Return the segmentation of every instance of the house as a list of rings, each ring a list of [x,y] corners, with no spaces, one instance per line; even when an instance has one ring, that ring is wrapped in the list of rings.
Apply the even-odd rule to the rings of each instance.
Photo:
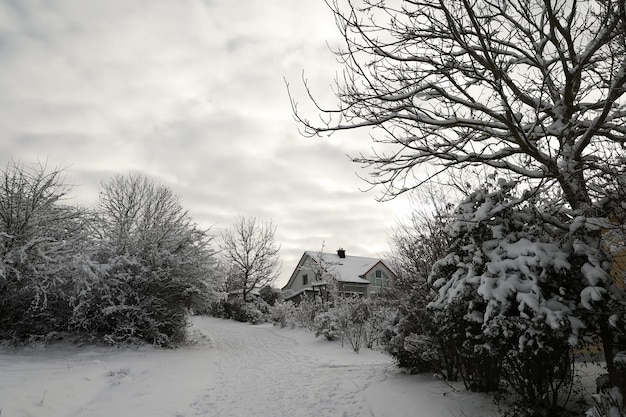
[[[383,259],[347,255],[345,250],[340,248],[336,253],[326,253],[311,251],[305,251],[293,272],[287,284],[282,288],[284,299],[298,302],[306,295],[314,297],[322,296],[327,289],[329,283],[334,280],[337,284],[337,290],[341,293],[369,297],[379,292],[390,284],[390,281],[396,277],[388,265]]]

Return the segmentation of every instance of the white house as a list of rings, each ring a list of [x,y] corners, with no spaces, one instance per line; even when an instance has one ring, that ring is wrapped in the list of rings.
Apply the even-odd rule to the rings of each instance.
[[[323,253],[306,250],[292,273],[288,282],[282,289],[285,299],[299,302],[305,294],[312,296],[316,296],[325,290],[331,279],[337,280],[337,288],[340,293],[357,295],[367,297],[371,296],[390,284],[390,280],[396,277],[388,265],[383,259],[347,255],[345,249],[340,249],[335,253]]]

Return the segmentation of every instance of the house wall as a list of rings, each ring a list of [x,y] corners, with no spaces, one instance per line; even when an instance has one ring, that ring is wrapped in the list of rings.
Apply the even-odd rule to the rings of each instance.
[[[306,266],[308,262],[308,258],[306,258],[298,266],[298,271],[296,277],[288,288],[290,290],[293,292],[299,291],[306,287],[307,288],[311,288],[311,283],[314,278],[314,272],[308,268]],[[308,282],[306,286],[303,285],[303,275],[307,275],[308,279]]]
[[[301,289],[306,288],[303,284],[303,275],[307,274],[310,277],[311,275],[310,273],[302,272],[304,271],[299,271],[289,288],[290,289],[294,292],[300,291]],[[310,288],[310,278],[309,279],[309,283],[305,286]]]
[[[367,274],[365,278],[370,282],[370,292],[374,293],[378,292],[384,288],[389,286],[391,282],[391,278],[394,274],[382,263],[377,265]],[[376,271],[380,271],[382,277],[376,277]]]
[[[360,294],[364,297],[368,297],[368,285],[355,283],[349,283],[343,282],[339,284],[339,290],[340,292]]]

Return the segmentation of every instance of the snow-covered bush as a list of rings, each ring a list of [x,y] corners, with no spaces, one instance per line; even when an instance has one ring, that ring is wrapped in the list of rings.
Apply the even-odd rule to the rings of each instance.
[[[275,288],[270,285],[265,285],[260,289],[259,294],[260,298],[264,301],[270,306],[273,306],[276,302],[280,301],[282,297],[282,293],[280,289]]]
[[[368,321],[370,320],[371,314],[370,306],[367,301],[358,297],[350,297],[339,300],[333,310],[337,316],[339,325],[341,332],[342,342],[348,342],[354,351],[358,353],[363,345],[366,341]]]
[[[448,255],[436,263],[430,279],[438,293],[428,308],[444,311],[452,304],[460,304],[463,319],[469,324],[473,323],[474,330],[468,332],[464,342],[462,375],[485,379],[482,373],[490,366],[468,358],[489,358],[489,364],[497,366],[490,373],[497,372],[517,397],[517,401],[534,410],[556,410],[560,404],[560,396],[571,384],[571,349],[577,342],[584,325],[579,307],[587,301],[580,298],[588,284],[582,272],[572,268],[578,262],[592,269],[586,254],[578,254],[568,249],[567,238],[563,232],[545,224],[540,214],[542,208],[527,199],[517,199],[513,194],[514,184],[501,182],[495,189],[482,188],[473,193],[459,206],[456,217],[449,230],[455,240]]]
[[[342,344],[348,343],[354,351],[358,353],[363,345],[368,343],[368,340],[378,338],[368,333],[373,327],[370,321],[372,315],[370,303],[366,300],[358,297],[335,297],[332,307],[326,311],[318,313],[314,319],[314,329],[317,336],[323,335],[327,340],[341,340]]]
[[[89,216],[82,210],[61,204],[71,189],[62,183],[62,170],[48,170],[42,165],[26,166],[11,162],[0,173],[0,339],[9,340],[16,343],[47,339],[67,330],[67,324],[72,313],[68,299],[73,290],[78,254],[88,252],[87,227]]]
[[[221,300],[212,302],[209,311],[212,316],[242,322],[247,322],[253,324],[257,324],[265,322],[270,316],[271,307],[261,299],[245,302],[240,297],[228,300]]]
[[[315,331],[315,323],[314,323],[316,315],[326,311],[326,307],[320,304],[315,302],[315,300],[310,297],[304,296],[295,310],[293,317],[298,327],[304,328],[311,331]]]
[[[461,371],[462,348],[469,330],[477,324],[465,321],[465,307],[460,303],[450,303],[443,308],[431,309],[427,308],[428,303],[433,296],[430,287],[426,285],[425,278],[418,275],[412,278],[414,284],[404,288],[404,297],[398,297],[392,301],[397,307],[397,311],[392,322],[384,331],[384,339],[383,344],[388,353],[393,356],[399,367],[405,368],[414,373],[429,372],[436,372],[447,381],[456,381]],[[409,277],[404,277],[405,283],[410,281]]]
[[[383,334],[385,347],[386,351],[393,357],[399,367],[408,369],[411,373],[419,373],[434,370],[433,362],[434,344],[431,338],[424,330],[422,324],[424,319],[429,319],[420,315],[416,315],[411,312],[401,311],[396,316],[392,325],[385,329]]]
[[[487,335],[488,344],[496,349],[495,355],[499,362],[503,387],[513,396],[509,405],[511,410],[508,415],[520,416],[554,414],[566,404],[574,382],[574,353],[566,335],[561,329],[548,329],[544,322],[537,320],[530,322],[522,318],[514,317],[493,319],[483,333]]]
[[[232,300],[226,300],[222,301],[223,318],[230,319],[241,322],[248,322],[249,318],[245,307],[245,303],[240,299],[234,299]]]
[[[206,232],[197,228],[170,189],[154,183],[141,175],[115,176],[103,186],[97,208],[97,221],[93,227],[94,247],[90,264],[83,268],[84,277],[72,299],[73,313],[71,326],[109,343],[146,342],[162,346],[175,346],[185,341],[188,315],[192,312],[204,310],[214,295],[213,289],[214,253],[211,247],[211,239]]]
[[[172,270],[152,270],[137,259],[126,257],[118,257],[109,264],[100,267],[92,281],[87,284],[72,301],[74,312],[71,322],[72,326],[110,344],[129,343],[149,343],[161,346],[174,346],[185,342],[188,315],[189,311],[197,301],[195,297],[202,297],[202,289],[193,286],[186,277],[176,276]]]
[[[109,184],[104,184],[97,210],[92,212],[60,204],[70,190],[61,182],[61,170],[47,172],[44,166],[26,167],[12,163],[1,173],[0,190],[0,338],[17,342],[46,339],[61,332],[73,332],[110,343],[145,342],[165,346],[179,345],[185,339],[188,315],[193,311],[204,311],[213,296],[213,253],[207,233],[197,228],[169,189],[156,185],[140,175],[117,176]]]
[[[614,387],[603,391],[602,391],[597,394],[593,395],[594,406],[586,412],[586,417],[626,417],[626,410],[623,403],[623,398],[618,387]]]
[[[331,341],[339,339],[342,335],[336,312],[333,310],[329,310],[331,311],[324,312],[317,315],[314,320],[315,336],[323,336],[326,340]]]
[[[365,322],[364,335],[364,342],[366,347],[370,349],[379,348],[384,348],[385,338],[384,333],[392,324],[395,316],[397,312],[397,308],[388,305],[379,301],[370,299],[366,299],[365,302],[369,304],[370,310],[370,314],[369,319]]]
[[[270,307],[265,301],[261,299],[257,299],[252,302],[248,302],[244,304],[244,312],[248,322],[252,324],[259,324],[265,322],[267,316],[268,316]]]
[[[277,302],[272,305],[269,310],[269,320],[276,325],[282,328],[289,326],[290,327],[295,327],[296,325],[294,317],[296,312],[296,307],[293,302],[289,301],[284,301],[280,302]]]

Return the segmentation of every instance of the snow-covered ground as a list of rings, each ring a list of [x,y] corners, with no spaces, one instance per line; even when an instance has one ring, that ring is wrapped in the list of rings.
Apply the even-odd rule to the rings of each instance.
[[[444,383],[427,376],[409,376],[397,370],[388,356],[365,349],[358,355],[338,344],[317,339],[307,331],[274,328],[270,325],[253,326],[225,320],[204,317],[193,320],[198,343],[178,350],[164,350],[147,347],[128,349],[58,345],[46,348],[28,348],[0,352],[0,417],[66,417],[70,416],[93,417],[131,416],[136,417],[188,417],[193,416],[240,417],[323,417],[327,416],[420,417],[444,416],[472,417],[497,415],[489,397],[455,390]]]

